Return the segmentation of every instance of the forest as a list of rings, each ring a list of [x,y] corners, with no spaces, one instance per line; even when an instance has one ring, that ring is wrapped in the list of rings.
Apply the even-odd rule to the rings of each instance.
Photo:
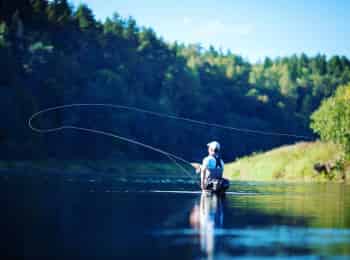
[[[13,0],[0,2],[0,63],[1,113],[0,130],[1,158],[6,160],[59,158],[64,159],[100,159],[113,158],[162,159],[159,155],[130,144],[108,138],[70,130],[44,135],[32,132],[27,125],[29,116],[41,109],[59,105],[75,103],[102,103],[126,105],[183,117],[240,128],[310,136],[311,140],[318,138],[310,129],[310,116],[320,105],[323,100],[335,94],[337,87],[350,82],[350,60],[343,56],[327,57],[321,53],[311,57],[303,53],[285,57],[269,58],[253,63],[230,51],[222,51],[213,47],[205,48],[198,44],[187,45],[177,42],[168,42],[160,37],[150,28],[139,26],[133,17],[124,18],[116,12],[104,21],[97,20],[89,6],[82,4],[75,7],[65,0]],[[36,119],[34,123],[41,127],[55,127],[66,124],[103,130],[147,143],[191,160],[201,158],[205,152],[205,144],[213,138],[223,143],[223,158],[230,162],[236,157],[299,141],[295,138],[279,136],[263,136],[204,127],[179,121],[169,120],[121,110],[101,108],[71,108],[51,113]]]

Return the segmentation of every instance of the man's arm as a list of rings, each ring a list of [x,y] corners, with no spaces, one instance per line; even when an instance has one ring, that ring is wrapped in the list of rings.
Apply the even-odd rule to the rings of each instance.
[[[198,174],[202,173],[201,172],[201,167],[202,165],[198,163],[191,163],[192,167],[195,169],[195,173]]]

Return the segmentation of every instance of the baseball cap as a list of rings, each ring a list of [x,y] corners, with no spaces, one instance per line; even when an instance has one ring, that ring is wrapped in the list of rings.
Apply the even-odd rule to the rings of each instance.
[[[214,150],[220,150],[220,144],[216,141],[211,141],[213,142],[209,142],[207,145],[208,147]]]

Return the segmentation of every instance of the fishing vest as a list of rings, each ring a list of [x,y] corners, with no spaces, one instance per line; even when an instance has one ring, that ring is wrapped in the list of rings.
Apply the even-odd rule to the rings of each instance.
[[[217,179],[218,179],[222,178],[223,174],[223,163],[220,157],[213,156],[209,156],[208,161],[207,171],[206,174],[206,178]],[[215,161],[215,162],[213,161],[214,159]]]

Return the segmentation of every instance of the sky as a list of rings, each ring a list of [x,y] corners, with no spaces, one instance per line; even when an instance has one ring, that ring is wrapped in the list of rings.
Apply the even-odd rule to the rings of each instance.
[[[110,0],[106,1],[96,0],[70,0],[75,7],[80,3],[86,3],[94,12],[96,19],[104,21],[106,17],[110,17],[116,12],[124,18],[131,16],[136,20],[139,26],[150,27],[167,42],[177,41],[185,44],[198,43],[206,48],[212,45],[216,48],[225,51],[230,50],[233,54],[238,54],[252,62],[262,61],[267,56],[273,58],[280,56],[287,56],[304,53],[311,56],[321,53],[329,57],[333,55],[344,55],[350,58],[350,0],[229,0],[135,0]]]

